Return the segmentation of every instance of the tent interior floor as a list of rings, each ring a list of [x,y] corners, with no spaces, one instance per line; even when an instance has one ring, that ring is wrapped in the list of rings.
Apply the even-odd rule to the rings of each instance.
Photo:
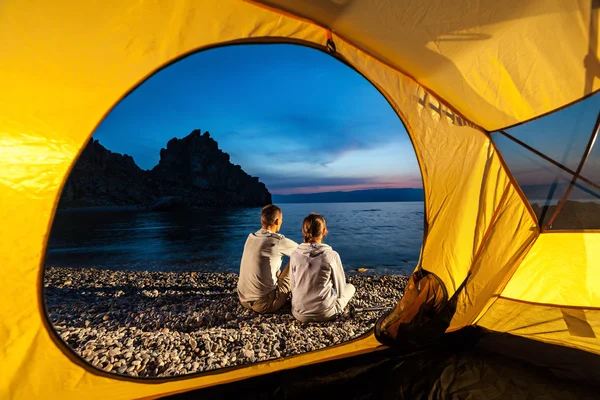
[[[300,399],[313,398],[374,399],[390,398],[399,399],[440,399],[444,398],[499,399],[526,399],[533,398],[556,399],[597,399],[600,392],[599,368],[597,356],[585,352],[533,341],[506,334],[497,334],[486,332],[478,328],[468,328],[453,334],[446,335],[444,339],[429,347],[407,352],[391,349],[278,372],[231,383],[169,396],[168,399],[214,399],[239,397],[242,392],[244,399]],[[502,345],[501,352],[512,353],[510,357],[488,350],[497,345]],[[536,365],[511,356],[518,356],[536,359]],[[580,367],[581,371],[571,371],[568,367],[575,364]]]

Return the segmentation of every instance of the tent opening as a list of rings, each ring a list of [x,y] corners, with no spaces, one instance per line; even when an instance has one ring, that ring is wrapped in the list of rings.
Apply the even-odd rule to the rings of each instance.
[[[303,354],[352,341],[370,332],[379,316],[398,302],[409,275],[418,263],[423,236],[424,204],[422,180],[412,144],[400,119],[383,96],[361,75],[328,55],[310,48],[290,45],[249,45],[218,48],[194,54],[156,73],[120,102],[97,128],[75,164],[62,192],[49,241],[45,267],[44,295],[49,318],[58,336],[87,364],[110,373],[131,377],[160,378],[212,371]],[[273,313],[262,315],[241,306],[236,292],[245,240],[261,228],[261,207],[272,202],[284,212],[280,234],[301,244],[303,218],[313,211],[325,216],[329,233],[322,241],[338,252],[348,281],[357,290],[350,302],[354,312],[327,322],[301,323],[292,316],[290,303]],[[282,267],[291,259],[285,256]]]

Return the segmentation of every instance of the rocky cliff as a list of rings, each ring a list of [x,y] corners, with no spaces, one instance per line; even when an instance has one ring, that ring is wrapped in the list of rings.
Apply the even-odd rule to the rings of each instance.
[[[241,167],[230,162],[229,155],[218,148],[218,144],[206,131],[202,136],[200,130],[195,130],[183,139],[170,139],[165,150],[161,148],[159,164],[150,171],[144,171],[136,165],[132,157],[111,152],[102,146],[97,140],[91,139],[79,158],[70,175],[62,194],[59,207],[110,206],[138,205],[157,210],[185,207],[225,206],[229,205],[248,206],[262,206],[271,203],[271,195],[265,185],[243,171]]]
[[[147,205],[156,198],[156,194],[146,185],[146,172],[140,169],[135,163],[132,157],[111,152],[102,146],[97,140],[91,139],[77,161],[70,174],[62,193],[59,207],[70,207],[104,205]]]
[[[208,198],[217,201],[223,199],[232,204],[257,205],[265,205],[271,203],[271,195],[264,184],[260,182],[258,178],[251,176],[244,172],[240,166],[231,163],[229,155],[218,148],[218,144],[207,131],[201,135],[200,130],[196,130],[183,139],[171,139],[167,144],[167,149],[161,149],[159,164],[150,171],[155,180],[168,188],[169,193],[189,198],[192,193],[201,193]]]

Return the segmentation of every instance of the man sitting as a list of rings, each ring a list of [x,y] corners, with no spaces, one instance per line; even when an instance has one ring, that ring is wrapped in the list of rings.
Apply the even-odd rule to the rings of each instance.
[[[290,294],[289,264],[280,272],[283,256],[289,256],[297,248],[298,244],[278,233],[282,224],[282,212],[280,208],[272,204],[264,207],[261,212],[261,229],[249,235],[245,244],[241,262],[238,284],[238,293],[241,305],[260,313],[271,313],[276,311],[284,305],[289,298]]]

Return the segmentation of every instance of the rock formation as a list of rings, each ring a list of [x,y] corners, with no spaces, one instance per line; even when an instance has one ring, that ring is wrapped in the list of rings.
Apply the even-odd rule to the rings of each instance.
[[[218,144],[206,131],[202,136],[199,130],[194,130],[191,134],[182,139],[173,138],[167,144],[167,148],[160,151],[160,160],[157,166],[152,169],[151,174],[156,181],[168,187],[167,193],[193,200],[193,194],[200,195],[208,200],[216,202],[222,199],[231,204],[238,204],[259,206],[269,204],[271,200],[271,195],[264,184],[260,182],[258,178],[251,176],[244,172],[240,166],[231,163],[229,155],[218,148]]]
[[[199,130],[195,130],[183,139],[171,139],[167,144],[167,148],[160,151],[160,162],[150,171],[141,170],[135,163],[132,157],[111,152],[102,146],[97,140],[91,139],[74,166],[63,191],[59,207],[140,205],[158,211],[186,207],[225,206],[231,205],[242,206],[262,206],[271,203],[271,195],[265,185],[243,171],[241,167],[230,162],[229,155],[218,148],[218,144],[206,131],[202,136]]]
[[[63,190],[59,207],[73,207],[107,205],[121,206],[126,205],[146,205],[156,196],[146,184],[145,172],[138,167],[131,156],[114,153],[106,149],[97,140],[91,139],[80,156],[71,172]]]

